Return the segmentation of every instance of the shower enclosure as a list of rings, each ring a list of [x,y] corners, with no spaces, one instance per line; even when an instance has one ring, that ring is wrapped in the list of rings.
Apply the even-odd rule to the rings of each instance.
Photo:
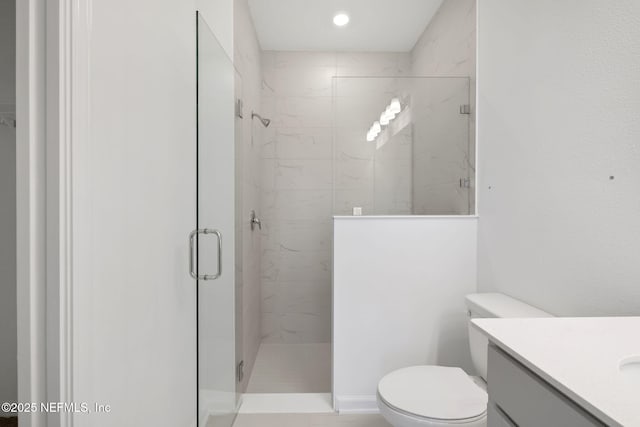
[[[332,223],[334,215],[468,215],[474,213],[474,159],[471,84],[468,77],[443,77],[363,76],[352,71],[407,73],[408,56],[401,54],[263,52],[235,69],[204,21],[198,17],[198,214],[194,244],[198,282],[199,425],[230,426],[237,410],[239,392],[246,393],[244,401],[290,394],[320,394],[330,409],[332,320]],[[261,67],[255,71],[246,64]]]
[[[471,114],[471,85],[468,77],[421,77],[334,76],[342,70],[336,63],[362,63],[380,61],[380,56],[273,52],[262,52],[262,112],[272,120],[269,129],[261,129],[261,216],[263,221],[261,263],[261,344],[246,392],[251,393],[330,393],[331,387],[332,215],[469,215],[474,213],[474,173],[475,155]],[[380,133],[371,138],[368,133],[393,100],[398,110],[388,122],[379,123]]]

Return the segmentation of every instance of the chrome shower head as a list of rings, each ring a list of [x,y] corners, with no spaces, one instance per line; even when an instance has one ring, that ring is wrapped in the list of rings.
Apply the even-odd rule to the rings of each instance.
[[[252,112],[252,119],[257,117],[265,128],[269,126],[272,120],[261,117],[258,113]]]

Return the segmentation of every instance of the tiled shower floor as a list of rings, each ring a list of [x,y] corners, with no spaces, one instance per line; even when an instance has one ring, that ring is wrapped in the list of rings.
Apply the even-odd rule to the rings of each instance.
[[[246,393],[327,393],[331,391],[331,343],[297,344],[262,343],[259,349],[254,367],[247,388]]]

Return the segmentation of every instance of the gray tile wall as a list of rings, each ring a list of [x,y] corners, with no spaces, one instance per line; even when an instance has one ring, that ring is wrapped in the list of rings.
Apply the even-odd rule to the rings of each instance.
[[[433,166],[422,169],[427,173],[437,170],[442,171],[436,176],[414,176],[415,182],[432,183],[424,188],[421,214],[473,214],[475,210],[475,136],[476,98],[475,94],[476,80],[476,0],[445,0],[427,28],[418,41],[411,53],[411,74],[431,76],[464,76],[470,78],[469,96],[471,108],[468,143],[466,147],[455,144],[442,143],[430,148]],[[439,126],[432,126],[424,131],[422,135],[417,135],[419,139],[436,140],[437,134],[452,127],[445,121]],[[465,169],[471,179],[471,188],[461,190],[458,183],[460,177],[465,174]]]
[[[251,210],[255,210],[260,215],[262,185],[261,176],[262,163],[260,153],[264,132],[263,128],[255,121],[251,121],[251,110],[260,111],[262,90],[261,51],[253,27],[246,0],[236,0],[234,4],[234,64],[238,72],[238,78],[236,82],[236,95],[244,101],[244,118],[237,119],[236,132],[236,156],[238,193],[237,208],[237,248],[236,265],[237,263],[238,296],[241,302],[237,319],[240,325],[242,338],[237,347],[238,352],[245,364],[245,374],[242,389],[246,388],[256,357],[261,339],[260,257],[261,253],[261,237],[259,231],[251,231],[249,219]]]

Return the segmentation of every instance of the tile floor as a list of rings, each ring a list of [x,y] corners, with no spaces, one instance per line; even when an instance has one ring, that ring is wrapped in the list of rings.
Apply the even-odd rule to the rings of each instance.
[[[392,427],[379,415],[348,415],[326,414],[239,414],[233,426],[234,427]]]
[[[246,393],[325,393],[331,391],[331,343],[297,344],[262,343],[259,349],[256,360],[247,388]]]
[[[246,393],[326,393],[331,391],[331,347],[330,343],[310,344],[293,344],[263,343],[260,347]],[[240,413],[232,427],[391,427],[380,415],[339,415],[331,413],[288,414],[284,413],[270,414],[252,414]]]
[[[332,397],[331,393],[244,393],[242,397],[242,402],[238,412],[241,414],[311,414],[334,413]]]

